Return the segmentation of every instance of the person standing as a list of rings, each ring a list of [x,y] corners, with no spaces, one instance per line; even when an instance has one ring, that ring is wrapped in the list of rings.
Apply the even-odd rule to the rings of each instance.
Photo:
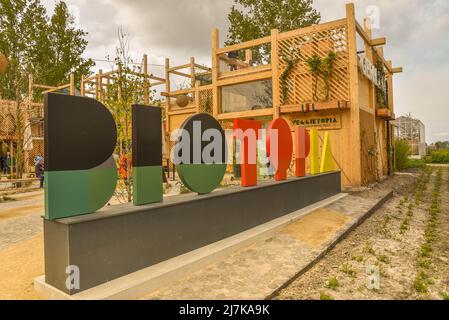
[[[7,175],[11,173],[11,171],[12,160],[11,157],[10,152],[7,152],[6,158],[4,162],[5,162],[4,171],[6,176]]]
[[[40,179],[40,188],[43,188],[44,186],[44,160],[41,156],[37,156],[36,158],[35,165],[35,169],[36,177]]]

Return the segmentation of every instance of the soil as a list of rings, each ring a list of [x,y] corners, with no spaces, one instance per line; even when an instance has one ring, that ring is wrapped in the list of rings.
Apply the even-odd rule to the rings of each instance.
[[[325,299],[348,300],[404,300],[449,299],[449,231],[447,227],[449,223],[449,168],[443,166],[440,194],[441,210],[437,225],[436,238],[432,245],[432,251],[429,265],[424,268],[419,264],[421,248],[426,240],[424,234],[429,222],[429,214],[438,168],[428,168],[428,183],[422,183],[423,187],[418,187],[425,174],[422,170],[397,175],[374,186],[368,190],[357,192],[358,197],[375,197],[389,189],[394,191],[394,197],[355,230],[310,270],[292,282],[288,287],[281,291],[275,299],[314,300]],[[418,276],[424,269],[426,276],[426,289],[421,291],[417,284]],[[374,280],[373,273],[379,275],[379,281]],[[372,284],[379,283],[379,287]],[[420,201],[416,201],[417,196]]]

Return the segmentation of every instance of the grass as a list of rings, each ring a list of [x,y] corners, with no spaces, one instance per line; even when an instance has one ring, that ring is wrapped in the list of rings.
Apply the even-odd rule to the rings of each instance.
[[[390,262],[390,260],[388,256],[384,255],[381,255],[377,257],[377,259],[378,261],[383,263],[385,264],[389,264]]]
[[[340,288],[340,284],[337,278],[335,277],[333,277],[329,279],[327,284],[327,288],[334,290],[336,290],[339,286]]]
[[[363,262],[364,258],[363,256],[354,256],[353,255],[352,260],[358,262]]]
[[[186,187],[183,185],[181,185],[180,192],[180,194],[186,194],[191,193],[191,190]]]
[[[445,292],[442,292],[441,295],[443,300],[445,300],[449,301],[449,294]]]
[[[421,294],[425,294],[428,293],[429,286],[434,282],[430,279],[430,278],[424,271],[420,271],[416,278],[414,283],[414,287],[417,292]]]
[[[440,208],[441,198],[442,170],[440,168],[437,172],[433,192],[432,191],[431,205],[428,211],[428,216],[426,224],[426,228],[424,234],[424,242],[421,246],[418,255],[417,265],[420,269],[414,283],[414,287],[417,292],[421,294],[425,294],[429,291],[429,286],[433,284],[432,280],[425,270],[430,269],[432,265],[432,255],[433,251],[432,244],[437,238],[437,230],[439,214],[441,213],[441,206]]]
[[[321,292],[320,295],[320,300],[334,300],[334,298],[328,294],[324,293],[326,292]]]
[[[352,277],[355,277],[357,273],[355,269],[353,268],[352,264],[348,263],[344,263],[341,267],[341,271],[346,274]]]

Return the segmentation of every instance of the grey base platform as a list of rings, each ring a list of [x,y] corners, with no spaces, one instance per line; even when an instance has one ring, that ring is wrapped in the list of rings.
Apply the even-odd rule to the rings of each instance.
[[[340,171],[318,175],[292,179],[282,182],[266,182],[252,188],[244,188],[236,187],[220,190],[204,196],[184,195],[166,198],[164,202],[140,207],[125,205],[110,207],[93,214],[54,221],[44,220],[45,259],[45,284],[69,295],[73,295],[155,265],[233,236],[341,193],[341,182]],[[78,266],[80,273],[80,289],[70,289],[66,287],[67,273],[67,266]]]

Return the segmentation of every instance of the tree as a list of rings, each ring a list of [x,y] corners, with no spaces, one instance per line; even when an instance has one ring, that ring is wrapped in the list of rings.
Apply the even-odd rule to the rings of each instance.
[[[73,19],[69,14],[66,4],[61,1],[56,4],[55,11],[50,20],[47,15],[45,7],[37,0],[0,0],[0,51],[9,59],[9,66],[7,72],[0,76],[0,98],[15,101],[15,106],[10,115],[13,117],[15,129],[15,150],[11,150],[15,157],[15,167],[16,177],[21,179],[24,167],[23,146],[26,141],[26,132],[29,127],[27,109],[24,100],[28,94],[28,74],[33,74],[35,81],[53,86],[68,82],[70,73],[76,73],[78,82],[82,74],[88,75],[90,67],[93,66],[93,61],[82,58],[82,53],[86,50],[87,43],[85,39],[86,33],[75,28]],[[41,93],[37,92],[35,97],[43,98]]]
[[[236,0],[228,16],[230,24],[226,45],[230,45],[255,39],[270,35],[272,29],[277,29],[281,32],[284,32],[309,26],[320,22],[321,16],[316,10],[312,8],[313,0]],[[261,51],[252,58],[259,61],[267,58],[269,54],[268,46],[265,46]]]

